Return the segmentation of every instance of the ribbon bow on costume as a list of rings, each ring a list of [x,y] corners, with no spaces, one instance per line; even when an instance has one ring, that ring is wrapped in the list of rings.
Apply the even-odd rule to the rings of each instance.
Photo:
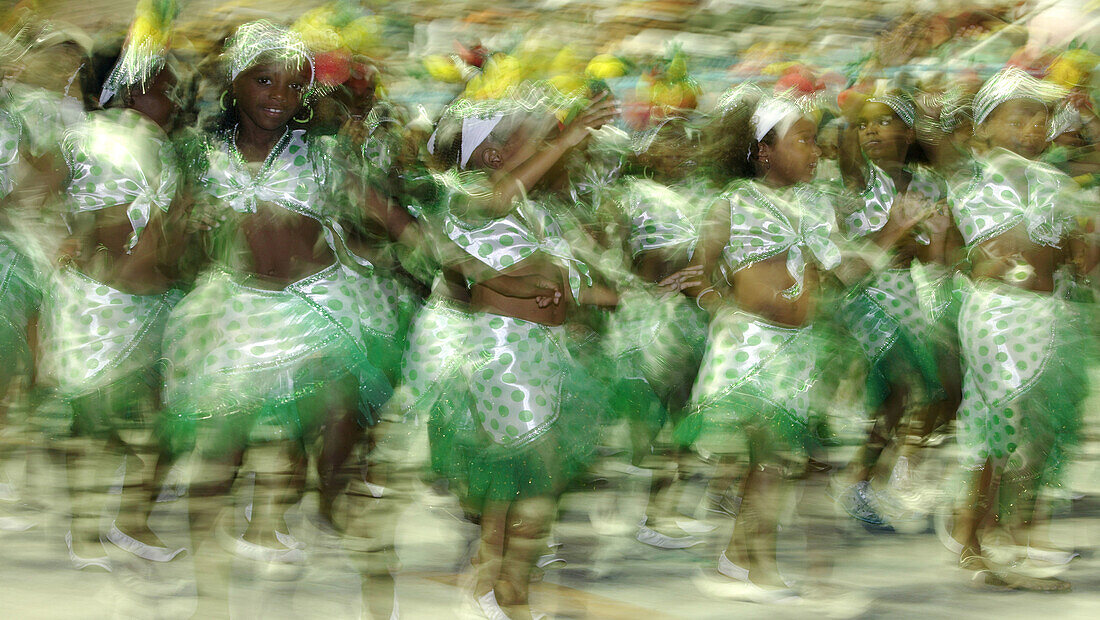
[[[1036,243],[1048,246],[1058,246],[1072,221],[1074,198],[1068,192],[1067,177],[1055,170],[1007,151],[1000,151],[990,160],[983,173],[977,176],[964,196],[956,205],[960,228],[968,245],[980,243],[1023,223],[1030,239]],[[1021,179],[1025,181],[1026,187],[1018,187]]]
[[[474,222],[461,219],[457,213],[464,211],[462,201],[487,196],[491,190],[484,184],[484,173],[446,171],[435,175],[436,182],[442,193],[441,202],[444,206],[442,226],[444,233],[468,254],[498,272],[502,272],[539,251],[559,260],[567,269],[570,288],[576,298],[582,283],[592,284],[588,266],[575,258],[559,227],[545,210],[525,201],[517,201],[512,212],[504,217]]]
[[[734,272],[783,252],[787,252],[786,268],[795,284],[782,292],[786,299],[796,299],[802,295],[807,252],[826,269],[831,269],[840,263],[841,252],[830,237],[832,230],[829,220],[819,214],[827,206],[821,205],[816,211],[811,209],[822,201],[811,191],[796,191],[794,197],[799,204],[774,196],[766,196],[757,189],[753,183],[743,185],[747,192],[736,191],[729,197],[732,205],[730,241],[725,250],[726,258]],[[787,213],[798,214],[798,226],[794,225]],[[815,203],[803,207],[802,202]],[[776,203],[784,205],[782,210]]]
[[[131,253],[144,229],[148,224],[154,207],[167,213],[176,192],[178,177],[170,145],[157,137],[150,137],[141,124],[116,126],[113,122],[102,121],[90,124],[84,131],[73,133],[66,140],[66,153],[71,173],[68,191],[72,212],[94,211],[127,204],[127,213],[133,232],[125,248],[127,253]]]
[[[142,179],[139,192],[127,208],[127,216],[131,224],[133,232],[126,247],[126,252],[130,253],[136,245],[139,238],[150,219],[153,206],[167,213],[176,192],[178,176],[173,168],[162,168],[159,183],[155,186]]]
[[[253,177],[238,154],[219,149],[211,151],[209,157],[210,164],[207,176],[207,190],[216,199],[229,206],[233,211],[244,214],[255,214],[259,203],[271,203],[321,223],[326,244],[339,256],[344,253],[365,270],[373,270],[373,263],[351,252],[346,240],[346,233],[336,217],[324,213],[320,205],[326,198],[322,192],[320,176],[306,156],[307,147],[302,137],[296,132],[288,141],[285,137],[278,142],[258,173]],[[232,142],[227,141],[228,148],[235,150]]]

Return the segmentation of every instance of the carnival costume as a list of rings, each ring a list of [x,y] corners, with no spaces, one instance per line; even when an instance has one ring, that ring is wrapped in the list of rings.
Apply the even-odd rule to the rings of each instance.
[[[979,467],[988,459],[1006,464],[1007,470],[1049,483],[1067,460],[1066,449],[1076,441],[1080,422],[1078,408],[1089,387],[1084,373],[1085,335],[1075,326],[1080,322],[1064,299],[1055,294],[1032,292],[1011,285],[1015,281],[1027,281],[1030,267],[1022,262],[1007,272],[1003,282],[986,279],[969,282],[963,287],[959,324],[961,352],[964,366],[963,401],[959,410],[959,436],[964,466]],[[1004,149],[994,149],[978,162],[975,176],[959,193],[953,204],[955,218],[970,252],[980,251],[978,245],[1020,227],[1036,245],[1059,248],[1076,227],[1072,181],[1053,167],[1029,160]]]
[[[221,420],[238,424],[242,432],[255,428],[264,437],[301,438],[315,422],[295,404],[349,373],[358,380],[363,417],[370,418],[392,391],[383,373],[370,361],[363,335],[364,296],[358,269],[370,269],[370,263],[347,252],[341,238],[342,228],[326,194],[326,156],[322,149],[306,141],[304,130],[286,131],[254,176],[236,149],[233,130],[211,139],[207,154],[208,168],[197,183],[216,210],[220,223],[214,232],[216,253],[220,261],[174,310],[165,337],[165,355],[169,364],[165,396],[172,412],[180,421]],[[323,270],[278,289],[266,288],[258,279],[237,269],[230,257],[240,251],[239,226],[262,202],[318,221],[337,261]]]
[[[679,384],[693,381],[705,347],[707,314],[682,296],[660,295],[653,284],[631,277],[622,282],[619,308],[609,317],[604,346],[611,358],[617,361],[615,375],[634,384],[643,384],[657,395],[663,407],[644,406],[644,398],[625,399],[637,403],[626,412],[659,431],[669,413],[678,415],[679,411],[667,411],[668,406],[684,405],[676,402],[671,393]],[[680,254],[685,260],[690,258],[697,240],[701,216],[699,205],[707,201],[703,185],[666,186],[651,180],[630,178],[624,185],[622,202],[625,216],[630,219],[625,242],[630,253],[623,261],[629,263],[643,253],[655,251]]]
[[[476,438],[460,443],[454,454],[464,497],[471,506],[481,506],[486,501],[508,501],[560,492],[589,461],[597,436],[584,422],[592,419],[600,401],[593,398],[595,388],[567,350],[564,326],[550,326],[487,312],[475,312],[470,315],[465,346],[472,362],[469,395]],[[574,258],[559,226],[548,212],[525,200],[504,217],[482,220],[458,217],[453,211],[442,226],[446,236],[467,254],[499,274],[536,254],[545,255],[563,268],[574,300],[583,286],[592,284],[587,266]]]
[[[870,406],[876,407],[889,392],[892,382],[911,381],[920,401],[933,401],[942,394],[937,368],[937,343],[945,337],[936,326],[947,312],[947,297],[940,286],[946,279],[941,271],[914,260],[910,266],[877,272],[867,284],[850,292],[840,311],[842,318],[868,360],[867,395]],[[866,238],[882,230],[892,216],[892,209],[899,194],[891,177],[872,162],[868,161],[868,184],[857,200],[859,208],[843,216],[841,224],[850,239]],[[913,167],[908,191],[931,203],[946,199],[946,185],[934,172],[922,167]],[[915,240],[926,246],[929,242],[928,234],[918,231]]]
[[[692,394],[693,413],[681,423],[676,433],[692,438],[709,453],[729,453],[736,436],[752,436],[756,448],[802,452],[810,448],[809,421],[812,407],[811,390],[815,383],[820,345],[812,325],[796,327],[781,326],[730,305],[724,307],[711,319],[706,354]],[[730,234],[719,261],[727,283],[735,273],[772,257],[785,255],[787,270],[795,284],[782,294],[793,300],[802,295],[806,262],[812,260],[827,270],[839,265],[841,254],[833,239],[832,207],[823,193],[803,184],[782,190],[771,190],[757,181],[743,181],[726,191],[713,208],[730,208]]]
[[[69,265],[52,274],[43,314],[42,365],[64,399],[74,399],[134,378],[147,391],[160,382],[155,375],[163,328],[171,307],[180,296],[174,288],[158,294],[131,294],[99,281]],[[63,144],[63,153],[71,171],[63,205],[68,222],[76,223],[88,213],[124,205],[133,232],[124,249],[132,253],[151,219],[168,211],[175,195],[179,172],[173,148],[163,130],[139,114],[128,110],[111,110],[94,115],[80,128],[69,133]]]

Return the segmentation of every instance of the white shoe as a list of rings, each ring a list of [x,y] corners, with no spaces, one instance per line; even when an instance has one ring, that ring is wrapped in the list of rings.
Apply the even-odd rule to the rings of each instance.
[[[174,550],[164,547],[151,546],[135,539],[121,531],[113,522],[111,527],[107,534],[107,539],[117,547],[131,554],[153,562],[169,562],[187,550],[185,546]]]
[[[1080,557],[1079,553],[1071,551],[1062,551],[1044,550],[1035,548],[1028,546],[1026,554],[1029,559],[1057,565],[1066,565],[1074,559]]]
[[[216,527],[215,537],[223,548],[228,552],[239,558],[265,563],[294,564],[300,564],[306,560],[306,552],[300,548],[279,549],[267,547],[244,540],[243,535],[235,538],[221,527]]]
[[[306,554],[302,549],[298,548],[279,549],[267,547],[247,541],[243,538],[236,538],[231,552],[241,558],[270,563],[302,563],[306,558]]]
[[[567,561],[554,551],[543,555],[538,558],[535,564],[537,568],[544,568],[556,564],[566,565]]]
[[[490,591],[476,599],[477,605],[482,614],[489,620],[511,620],[500,606],[496,600],[494,591]]]
[[[714,530],[718,527],[690,517],[684,519],[676,519],[675,522],[680,529],[684,530],[687,534],[698,535],[705,534]]]
[[[749,582],[749,570],[739,566],[730,561],[724,551],[720,556],[718,563],[718,572],[732,579],[743,582]]]
[[[689,535],[681,537],[674,537],[663,534],[644,525],[640,525],[637,532],[636,537],[638,541],[651,546],[663,549],[686,549],[702,543],[702,540],[693,536]]]
[[[749,581],[741,581],[709,577],[700,570],[693,580],[697,588],[704,593],[712,597],[764,604],[795,604],[800,603],[801,599],[794,590],[787,588],[763,588]]]
[[[305,544],[299,541],[289,533],[285,533],[275,530],[275,536],[279,543],[290,549],[303,549],[307,546]]]
[[[83,570],[87,568],[99,568],[108,572],[112,572],[112,566],[110,560],[106,555],[94,558],[85,558],[77,555],[73,549],[72,540],[72,531],[67,531],[65,537],[65,539],[71,564],[78,570]]]

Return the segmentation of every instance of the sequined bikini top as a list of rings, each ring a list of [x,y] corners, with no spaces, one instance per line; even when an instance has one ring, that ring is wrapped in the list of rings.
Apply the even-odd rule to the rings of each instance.
[[[1073,192],[1077,185],[1062,172],[1046,164],[1030,160],[1004,149],[994,149],[982,160],[975,162],[975,172],[969,182],[961,186],[954,198],[952,208],[957,225],[968,247],[979,244],[1022,224],[1032,242],[1055,248],[1074,225],[1074,217],[1081,208],[1078,196]]]
[[[694,188],[670,187],[648,179],[639,178],[629,181],[623,201],[626,214],[632,220],[627,242],[634,256],[655,249],[684,246],[689,252],[694,248],[698,234],[700,195]]]
[[[733,274],[754,264],[786,252],[786,269],[796,284],[782,292],[785,298],[796,299],[802,294],[806,261],[810,256],[826,269],[831,269],[840,263],[841,252],[830,237],[834,231],[833,209],[824,193],[810,186],[801,184],[781,190],[771,189],[756,181],[740,181],[723,193],[720,199],[729,203],[730,213],[729,239],[722,252],[724,270],[727,281]]]
[[[7,196],[14,188],[15,165],[19,157],[19,143],[21,135],[19,124],[4,110],[0,110],[0,198]]]
[[[339,213],[332,205],[326,184],[330,179],[328,160],[323,151],[314,141],[307,141],[305,130],[285,131],[257,171],[253,170],[236,148],[236,129],[224,132],[212,140],[207,153],[208,168],[199,182],[204,191],[219,203],[240,214],[255,214],[260,203],[269,203],[314,220],[322,225],[326,243],[338,257],[346,255],[364,268],[373,268],[369,261],[351,253],[345,241],[345,232],[339,221]]]
[[[66,189],[68,210],[73,213],[94,211],[127,204],[127,216],[134,231],[125,250],[130,253],[148,222],[154,208],[166,213],[175,195],[179,176],[172,146],[166,135],[157,125],[140,114],[129,110],[110,110],[90,116],[87,122],[68,133],[62,143],[64,156],[69,168],[69,181]]]
[[[899,193],[892,178],[872,162],[868,161],[868,180],[866,188],[858,195],[862,202],[862,207],[844,217],[843,224],[850,238],[861,238],[881,230],[888,222],[893,204]],[[928,199],[932,202],[937,202],[946,197],[946,185],[935,173],[920,166],[908,169],[912,177],[907,191]],[[930,244],[930,238],[922,232],[915,237],[917,241],[925,245]]]
[[[582,285],[592,285],[589,267],[574,257],[559,225],[547,210],[530,201],[518,200],[512,211],[504,217],[478,220],[461,217],[460,201],[468,199],[472,192],[486,192],[491,190],[484,181],[484,173],[449,171],[433,174],[444,193],[442,200],[456,208],[447,208],[441,224],[443,232],[466,253],[498,272],[505,271],[526,258],[540,252],[554,259],[566,269],[571,290],[576,299]]]
[[[286,131],[276,143],[255,175],[236,148],[236,130],[224,133],[213,140],[208,153],[208,168],[201,183],[208,194],[237,213],[256,213],[259,202],[271,203],[318,221],[325,221],[327,214],[323,212],[327,203],[322,194],[327,172],[323,158],[313,157],[303,130]]]

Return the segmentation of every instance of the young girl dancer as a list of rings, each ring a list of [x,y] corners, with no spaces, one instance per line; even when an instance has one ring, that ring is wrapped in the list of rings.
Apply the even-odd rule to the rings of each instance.
[[[300,544],[290,536],[283,514],[300,496],[306,445],[326,418],[371,417],[392,391],[384,375],[371,361],[363,342],[357,293],[359,273],[348,265],[369,269],[370,264],[346,251],[340,220],[356,216],[339,210],[326,150],[290,124],[302,108],[313,79],[312,58],[297,35],[262,20],[242,25],[228,43],[223,57],[230,85],[222,95],[223,115],[195,166],[196,220],[214,224],[204,238],[212,266],[171,315],[165,335],[166,399],[181,448],[197,440],[205,467],[191,488],[193,545],[202,545],[246,452],[255,471],[255,488],[244,534],[224,538],[235,555],[257,561],[271,574],[295,573],[293,565],[305,559]],[[201,601],[213,602],[206,589],[225,585],[225,576],[199,565]]]
[[[1082,361],[1085,340],[1058,287],[1070,277],[1066,266],[1076,263],[1082,274],[1094,267],[1078,259],[1085,249],[1076,221],[1081,212],[1074,181],[1053,167],[1034,161],[1047,146],[1050,108],[1063,95],[1059,88],[1011,67],[988,80],[973,99],[974,134],[979,147],[972,178],[953,195],[953,214],[967,246],[970,282],[964,289],[959,319],[959,335],[964,372],[963,399],[958,415],[962,465],[969,473],[968,497],[957,515],[953,536],[960,545],[958,564],[988,585],[1045,590],[1068,590],[1069,583],[1056,579],[1036,579],[991,563],[983,551],[983,538],[997,524],[1006,530],[1023,549],[1028,547],[1038,493],[1043,487],[1056,483],[1078,433],[1080,404],[1088,388]]]
[[[916,402],[923,407],[914,419],[924,422],[918,435],[929,431],[941,409],[931,407],[944,399],[939,375],[936,321],[942,318],[944,307],[921,302],[933,291],[913,274],[929,265],[944,264],[944,232],[950,229],[950,217],[940,209],[935,218],[926,219],[922,227],[901,238],[898,245],[889,249],[893,254],[889,268],[877,274],[872,281],[851,294],[842,314],[868,359],[867,402],[876,412],[871,432],[857,459],[854,482],[843,497],[845,507],[854,517],[874,525],[886,525],[877,498],[870,487],[871,473],[907,408]],[[864,182],[853,212],[843,214],[840,223],[850,239],[867,239],[890,234],[897,223],[914,211],[926,211],[945,204],[946,183],[930,169],[910,162],[915,142],[916,107],[902,91],[884,91],[864,101],[854,124],[863,164],[858,172]]]
[[[535,202],[523,198],[565,153],[587,138],[589,128],[603,126],[616,112],[613,103],[603,98],[589,107],[540,150],[535,150],[527,112],[513,104],[460,102],[436,134],[434,148],[459,169],[474,169],[487,189],[453,210],[444,230],[453,243],[479,262],[485,272],[470,285],[470,318],[466,346],[475,361],[469,389],[473,426],[463,429],[469,438],[451,444],[456,465],[452,470],[467,506],[480,514],[481,540],[475,563],[474,595],[482,612],[492,618],[529,618],[528,593],[530,574],[554,514],[557,498],[588,458],[595,435],[581,426],[593,404],[584,405],[578,367],[566,351],[562,324],[568,307],[577,303],[615,304],[615,294],[592,285],[586,266],[574,259],[555,219]]]
[[[696,443],[716,454],[730,454],[746,443],[749,469],[742,482],[742,503],[729,545],[719,559],[718,572],[734,582],[720,589],[728,595],[761,602],[787,601],[795,596],[781,578],[776,561],[776,530],[782,502],[783,456],[814,457],[819,447],[809,427],[821,343],[814,329],[823,275],[841,263],[841,250],[833,241],[833,204],[810,185],[820,153],[815,143],[817,120],[796,101],[781,97],[764,97],[757,104],[750,91],[730,95],[727,111],[715,122],[714,166],[734,182],[709,209],[691,265],[704,268],[705,284],[685,289],[711,316],[707,350],[692,396],[695,411],[681,423],[682,433],[695,435]],[[890,247],[904,230],[875,240],[882,247]],[[820,470],[812,459],[806,464],[806,474]]]
[[[178,109],[173,93],[178,78],[167,62],[167,50],[141,50],[126,46],[106,79],[99,100],[111,108],[95,114],[65,137],[62,150],[70,172],[62,208],[71,234],[62,246],[62,268],[51,278],[50,295],[45,299],[42,326],[42,375],[72,408],[74,432],[101,440],[127,457],[119,524],[113,524],[105,537],[123,550],[150,561],[169,561],[183,549],[167,547],[148,527],[147,520],[169,460],[159,432],[160,378],[158,367],[162,331],[170,309],[180,296],[161,268],[168,210],[177,194],[178,162],[167,132]],[[74,507],[72,537],[75,554],[97,529],[94,517]],[[90,456],[69,451],[67,467],[73,481],[92,467],[75,459]],[[155,470],[143,467],[142,452],[158,461]]]

